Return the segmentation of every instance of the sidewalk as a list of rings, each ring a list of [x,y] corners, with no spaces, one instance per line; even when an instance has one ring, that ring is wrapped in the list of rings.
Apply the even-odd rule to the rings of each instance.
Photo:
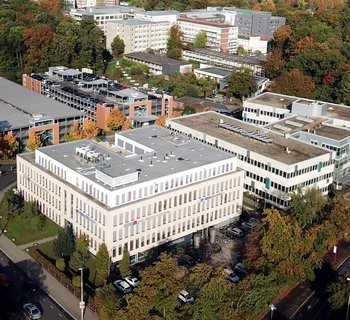
[[[81,317],[79,306],[80,300],[58,281],[29,255],[24,250],[27,248],[32,246],[37,243],[47,242],[56,238],[55,236],[19,246],[17,246],[3,234],[0,237],[0,249],[29,277],[39,284],[41,288],[69,314],[75,319],[80,319]],[[98,315],[86,306],[84,317],[85,320],[98,320]],[[6,190],[15,186],[16,181],[0,191],[0,202]]]
[[[22,271],[39,284],[43,290],[47,292],[50,297],[54,300],[68,313],[75,319],[80,319],[79,299],[75,296],[64,286],[34,260],[24,251],[23,251],[9,240],[6,236],[2,235],[0,238],[0,248]],[[93,312],[88,308],[86,308],[84,318],[86,320],[97,320],[98,318],[97,314]]]

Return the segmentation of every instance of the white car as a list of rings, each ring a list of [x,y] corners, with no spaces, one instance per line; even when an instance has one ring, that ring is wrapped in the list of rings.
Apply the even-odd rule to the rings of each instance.
[[[125,281],[123,280],[117,280],[113,282],[113,286],[118,290],[126,294],[126,293],[130,293],[132,290],[131,286]]]
[[[27,317],[29,317],[29,319],[34,319],[32,320],[39,319],[40,319],[42,315],[40,310],[32,303],[27,303],[22,306],[22,307]]]
[[[182,290],[178,296],[178,297],[182,302],[187,303],[192,303],[194,302],[194,298],[191,296],[190,295],[186,290]]]
[[[125,279],[125,280],[130,286],[135,287],[139,286],[140,282],[136,277],[128,276]]]

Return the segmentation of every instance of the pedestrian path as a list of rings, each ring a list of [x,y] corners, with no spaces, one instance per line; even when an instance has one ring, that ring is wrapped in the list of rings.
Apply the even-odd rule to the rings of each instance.
[[[24,250],[33,246],[34,246],[48,242],[49,242],[56,239],[57,237],[57,235],[53,236],[38,240],[28,243],[20,245],[17,246],[18,249],[23,250]]]

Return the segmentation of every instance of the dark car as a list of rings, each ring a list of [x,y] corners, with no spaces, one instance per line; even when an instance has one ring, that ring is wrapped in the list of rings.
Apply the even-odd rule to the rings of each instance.
[[[38,286],[34,281],[30,280],[24,283],[23,284],[23,289],[27,292],[31,293],[35,293],[39,290]]]
[[[190,251],[189,250],[188,255],[196,261],[199,262],[203,262],[205,260],[205,256],[203,252],[200,250],[198,249],[194,249]]]
[[[196,263],[194,259],[188,255],[180,255],[177,259],[179,267],[180,266],[186,266],[191,267],[189,266],[194,266]]]
[[[10,283],[9,279],[6,274],[2,273],[0,273],[0,287],[7,287],[11,284]]]

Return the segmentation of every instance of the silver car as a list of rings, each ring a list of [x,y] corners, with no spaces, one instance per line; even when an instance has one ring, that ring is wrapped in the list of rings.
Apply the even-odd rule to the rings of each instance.
[[[25,313],[29,319],[34,319],[32,320],[39,319],[40,319],[42,315],[40,310],[32,303],[27,303],[22,306],[22,307]]]

